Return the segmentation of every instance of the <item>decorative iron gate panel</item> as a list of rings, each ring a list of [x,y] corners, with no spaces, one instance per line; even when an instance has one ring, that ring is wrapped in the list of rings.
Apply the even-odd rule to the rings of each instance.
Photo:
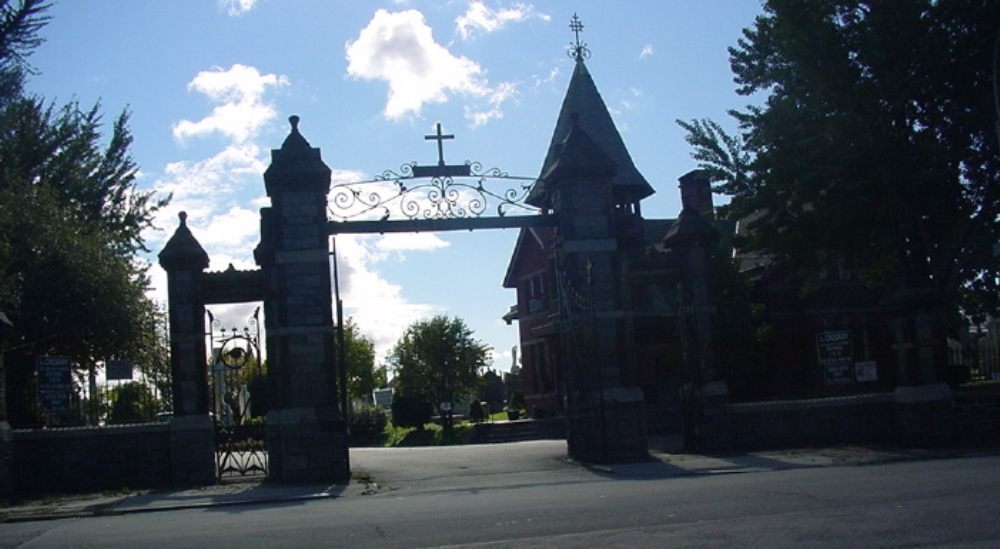
[[[228,329],[209,312],[210,329],[209,338],[211,357],[209,364],[209,379],[212,414],[215,426],[215,451],[217,476],[220,480],[239,477],[268,475],[268,461],[264,416],[266,409],[266,368],[260,349],[259,306],[240,331],[235,327]]]
[[[215,430],[217,475],[220,480],[227,478],[261,475],[266,475],[268,470],[268,455],[266,449],[266,438],[265,425],[261,423],[254,423],[227,427],[220,425],[217,421]]]

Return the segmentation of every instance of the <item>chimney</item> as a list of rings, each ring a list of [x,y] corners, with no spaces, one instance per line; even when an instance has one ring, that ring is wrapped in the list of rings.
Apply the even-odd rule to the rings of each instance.
[[[707,219],[714,219],[714,210],[710,180],[708,174],[705,170],[694,170],[684,175],[679,178],[679,185],[681,192],[682,210],[687,211],[696,211],[703,217]]]

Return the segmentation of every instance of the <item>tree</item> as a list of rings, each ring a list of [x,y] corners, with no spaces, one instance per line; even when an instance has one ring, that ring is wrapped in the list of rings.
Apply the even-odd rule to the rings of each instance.
[[[99,105],[83,110],[75,101],[59,107],[22,92],[25,76],[32,72],[25,59],[41,41],[37,34],[47,20],[44,3],[33,0],[23,0],[17,4],[4,0],[0,4],[0,138],[0,258],[0,310],[5,311],[14,323],[7,340],[6,361],[10,421],[26,423],[34,421],[31,403],[35,397],[31,382],[35,354],[62,354],[72,356],[80,369],[89,370],[105,358],[138,356],[154,344],[155,307],[145,294],[147,289],[146,264],[137,258],[138,251],[146,251],[140,233],[151,226],[154,213],[169,200],[135,188],[136,165],[129,152],[132,140],[128,127],[129,112],[122,112],[111,125],[109,136],[104,135]]]
[[[487,365],[490,348],[480,341],[473,338],[473,333],[461,319],[441,315],[414,322],[407,330],[389,353],[388,361],[395,368],[397,393],[405,397],[424,397],[437,407],[443,402],[455,402],[474,392],[479,383],[479,369]]]
[[[711,120],[681,122],[696,157],[720,185],[717,189],[733,197],[723,213],[734,220],[759,215],[739,246],[769,255],[807,280],[816,280],[824,269],[841,264],[876,285],[930,288],[952,310],[959,308],[976,317],[998,309],[997,260],[991,250],[1000,237],[1000,165],[991,69],[1000,13],[998,2],[945,0],[767,0],[764,11],[729,54],[739,94],[765,98],[760,105],[729,113],[739,122],[739,135],[730,136]]]
[[[384,368],[375,368],[375,359],[374,340],[361,334],[357,325],[351,318],[347,318],[344,324],[344,338],[346,354],[348,396],[354,398],[370,401],[374,390],[385,385],[388,380]],[[339,343],[335,337],[335,353],[338,348]]]
[[[39,0],[23,0],[15,6],[8,0],[4,0],[0,5],[0,108],[13,98],[20,96],[26,74],[32,71],[26,60],[43,41],[37,32],[50,20],[44,13],[50,6]]]

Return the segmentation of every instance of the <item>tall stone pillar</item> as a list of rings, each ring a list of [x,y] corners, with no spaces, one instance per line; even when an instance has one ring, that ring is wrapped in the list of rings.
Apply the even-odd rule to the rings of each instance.
[[[684,374],[683,417],[685,446],[689,449],[707,452],[723,452],[732,449],[733,439],[728,409],[729,396],[727,383],[719,373],[713,349],[717,340],[717,310],[712,284],[711,267],[719,233],[712,224],[711,190],[708,178],[700,171],[693,171],[680,177],[683,210],[665,238],[664,245],[672,249],[680,258],[681,278],[679,290],[682,355]]]
[[[345,483],[350,477],[346,424],[338,406],[333,340],[333,320],[327,226],[327,195],[330,188],[331,170],[322,160],[319,148],[312,148],[298,130],[298,117],[292,116],[291,131],[280,149],[272,151],[272,162],[264,175],[266,191],[271,200],[271,207],[262,211],[261,242],[254,255],[263,273],[265,289],[265,324],[267,335],[269,402],[267,421],[267,443],[269,455],[269,475],[271,479],[286,482],[332,481]]]
[[[591,462],[615,462],[642,459],[648,456],[643,393],[627,372],[632,356],[623,288],[624,278],[623,232],[632,231],[638,216],[636,204],[618,202],[612,181],[618,166],[579,126],[574,126],[567,135],[559,155],[543,177],[549,203],[559,219],[557,245],[563,304],[563,339],[573,348],[566,355],[567,411],[567,435],[569,456]]]
[[[902,288],[893,293],[885,304],[890,313],[896,360],[897,387],[894,393],[896,416],[897,441],[901,444],[912,446],[940,445],[949,443],[954,425],[951,388],[940,378],[947,366],[944,310],[940,297],[933,289],[912,289]]]
[[[6,501],[11,499],[13,495],[12,471],[13,465],[12,430],[7,418],[4,358],[6,333],[12,325],[4,313],[0,310],[0,501]]]
[[[186,224],[187,214],[181,212],[179,226],[158,256],[160,264],[167,274],[173,405],[173,417],[171,421],[171,456],[174,485],[181,486],[213,483],[215,478],[214,427],[208,412],[207,359],[205,337],[205,309],[201,286],[201,276],[209,264],[208,255],[192,234]]]

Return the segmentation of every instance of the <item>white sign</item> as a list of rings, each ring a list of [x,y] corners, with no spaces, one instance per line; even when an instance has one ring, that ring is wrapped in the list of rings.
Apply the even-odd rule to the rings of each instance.
[[[876,362],[872,361],[868,361],[864,362],[855,363],[855,377],[858,382],[872,382],[878,380],[877,367]]]

